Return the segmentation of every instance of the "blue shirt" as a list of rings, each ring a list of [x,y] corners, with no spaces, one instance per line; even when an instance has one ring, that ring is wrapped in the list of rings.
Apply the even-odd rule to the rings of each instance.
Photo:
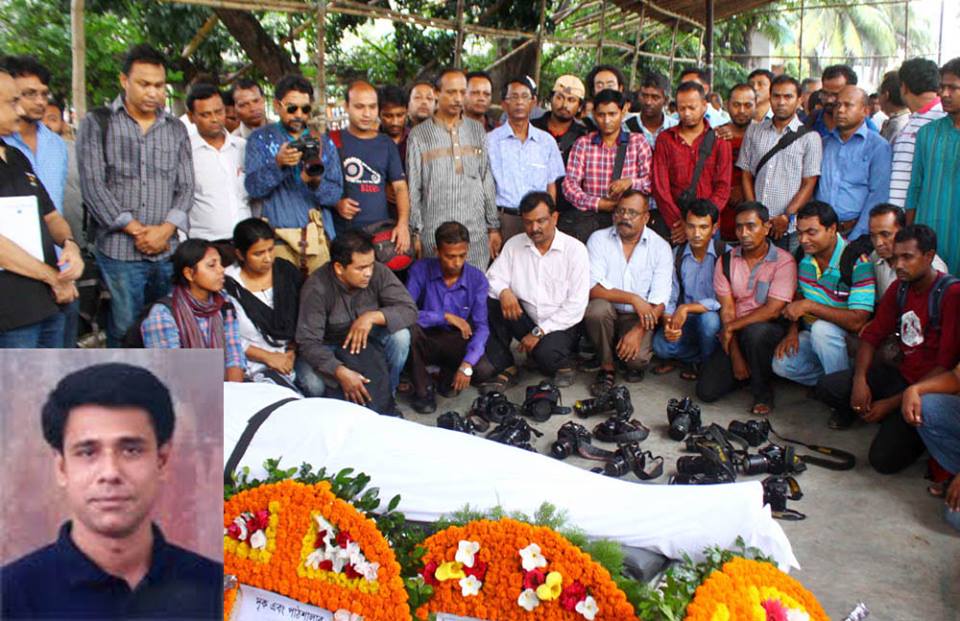
[[[683,285],[683,299],[679,300],[680,282],[677,276],[677,269],[673,270],[672,290],[670,300],[665,309],[665,315],[671,315],[675,312],[678,305],[699,303],[709,311],[716,311],[720,309],[720,305],[716,297],[713,281],[716,262],[718,258],[713,240],[708,243],[706,253],[702,261],[697,261],[688,242],[683,247],[680,269]]]
[[[671,276],[674,270],[673,256],[669,243],[648,227],[644,229],[628,260],[624,255],[623,244],[615,226],[594,231],[587,243],[590,266],[590,289],[598,284],[607,289],[617,289],[638,295],[651,305],[666,304],[671,296]],[[628,304],[614,304],[616,310],[626,313],[635,313],[634,307]]]
[[[841,222],[857,219],[857,224],[846,238],[855,239],[868,233],[869,211],[877,205],[888,201],[891,173],[892,152],[890,144],[877,132],[869,130],[864,122],[846,142],[842,142],[837,127],[823,139],[823,157],[816,199],[831,204]]]
[[[335,205],[342,196],[343,184],[340,161],[336,148],[328,136],[324,136],[321,141],[323,147],[322,160],[325,170],[321,183],[316,189],[312,189],[301,180],[302,163],[292,167],[280,168],[276,162],[276,155],[282,145],[294,139],[278,122],[255,130],[248,138],[245,157],[245,186],[251,199],[260,199],[262,203],[262,214],[274,228],[299,228],[308,224],[308,210]],[[335,235],[333,219],[329,209],[323,209],[324,225],[327,236],[332,239]]]
[[[548,184],[553,183],[565,174],[563,160],[555,139],[547,132],[528,124],[527,140],[521,142],[516,136],[508,122],[487,134],[486,140],[492,173],[496,184],[496,203],[498,207],[518,208],[522,197],[532,191],[546,191]]]
[[[153,544],[149,569],[142,581],[132,590],[124,579],[106,573],[79,549],[70,538],[71,523],[67,522],[61,527],[57,541],[30,554],[2,568],[2,609],[0,615],[3,619],[94,619],[98,620],[125,619],[202,619],[219,621],[222,617],[223,565],[166,542],[158,527],[153,526]]]
[[[831,130],[828,129],[824,121],[824,110],[820,109],[815,113],[813,127],[824,139],[829,134]],[[879,134],[879,129],[868,116],[865,119],[865,124],[868,129]],[[805,123],[809,121],[807,119],[803,119]]]
[[[61,137],[49,129],[42,123],[37,122],[37,153],[33,152],[23,140],[20,133],[16,132],[5,138],[7,144],[16,148],[25,155],[53,202],[58,212],[63,213],[63,202],[68,170],[68,157],[66,143]]]
[[[378,134],[372,138],[358,138],[345,129],[338,132],[341,143],[340,153],[344,177],[344,190],[345,196],[358,202],[360,211],[350,220],[346,220],[334,213],[334,221],[338,232],[362,227],[390,219],[386,195],[386,186],[396,181],[405,180],[404,171],[397,146],[390,137],[384,134]]]
[[[449,289],[445,284],[438,258],[428,258],[417,261],[409,268],[407,286],[409,292],[419,310],[417,324],[424,328],[450,327],[445,318],[445,313],[450,313],[468,321],[471,326],[473,333],[467,344],[464,360],[472,366],[476,365],[483,353],[489,334],[487,309],[488,281],[483,272],[469,264],[465,264],[459,279]]]

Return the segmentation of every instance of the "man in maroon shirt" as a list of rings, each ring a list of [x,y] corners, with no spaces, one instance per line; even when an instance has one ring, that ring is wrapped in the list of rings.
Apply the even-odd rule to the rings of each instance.
[[[901,229],[895,237],[894,256],[898,285],[889,287],[880,302],[875,317],[863,331],[854,369],[830,374],[821,379],[815,389],[817,398],[835,410],[829,425],[835,428],[848,428],[858,417],[867,422],[881,424],[869,452],[869,460],[874,469],[882,473],[896,473],[911,465],[924,451],[924,445],[915,428],[906,423],[900,411],[902,392],[910,385],[953,368],[960,360],[960,331],[957,319],[960,314],[960,282],[945,288],[940,301],[938,323],[930,320],[931,295],[948,276],[935,270],[932,265],[936,252],[936,233],[926,225],[912,225]],[[873,361],[876,349],[890,335],[898,335],[898,346],[904,358],[897,366]],[[905,288],[905,299],[901,305],[901,288]]]
[[[681,195],[691,186],[701,144],[710,133],[714,144],[706,158],[699,180],[693,190],[696,198],[710,200],[721,212],[727,204],[731,189],[732,158],[730,142],[717,139],[705,118],[708,103],[703,87],[694,82],[684,82],[678,88],[676,98],[680,124],[663,132],[657,139],[654,152],[652,177],[653,192],[660,213],[672,233],[670,241],[674,246],[686,242],[686,236],[680,201]]]

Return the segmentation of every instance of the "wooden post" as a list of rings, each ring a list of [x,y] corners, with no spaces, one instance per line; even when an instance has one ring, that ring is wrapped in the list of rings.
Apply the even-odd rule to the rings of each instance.
[[[317,9],[317,47],[317,71],[316,88],[319,112],[319,131],[322,133],[326,131],[327,125],[327,108],[326,85],[325,54],[325,28],[327,13],[327,0],[318,0]]]
[[[603,50],[605,31],[606,33],[606,9],[607,5],[606,0],[602,0],[601,5],[600,30],[596,53],[596,64],[599,64],[601,61]]]
[[[802,67],[803,55],[804,21],[805,11],[805,1],[801,0],[800,5],[800,21],[799,28],[798,51],[798,66],[797,70],[799,79],[803,79],[803,71]]]
[[[540,85],[543,51],[543,39],[545,27],[546,13],[546,0],[540,0],[540,5],[539,22],[536,43],[537,47],[536,52],[534,74],[534,82],[537,86],[539,92],[542,93],[546,92]]]
[[[77,123],[86,114],[85,67],[85,51],[86,53],[84,22],[84,0],[71,0],[71,31],[72,65],[72,97]]]
[[[942,62],[942,51],[943,35],[944,13],[944,8],[945,0],[941,0],[940,11],[940,18],[939,31],[938,44],[937,61],[938,67]]]
[[[713,63],[714,41],[714,0],[705,0],[705,27],[703,31],[705,54],[705,67],[711,87],[713,82]]]
[[[455,49],[455,57],[454,64],[456,68],[462,68],[462,49],[464,42],[464,0],[457,0],[457,14],[456,18],[457,22],[457,27]]]
[[[904,45],[904,62],[909,58],[909,44],[910,34],[909,30],[910,24],[910,0],[905,0],[905,22]]]
[[[668,80],[673,81],[673,71],[675,55],[677,35],[678,31],[679,23],[680,23],[678,18],[675,22],[672,37],[670,56],[669,70],[668,75]]]

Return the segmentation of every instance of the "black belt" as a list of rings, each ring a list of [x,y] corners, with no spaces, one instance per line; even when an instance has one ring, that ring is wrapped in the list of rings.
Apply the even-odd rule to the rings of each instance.
[[[504,213],[508,215],[513,215],[520,216],[519,208],[515,208],[498,206],[497,209],[499,212]]]

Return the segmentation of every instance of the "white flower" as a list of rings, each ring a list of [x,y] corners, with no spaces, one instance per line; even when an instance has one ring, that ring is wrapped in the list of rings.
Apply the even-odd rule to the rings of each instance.
[[[324,550],[320,549],[317,549],[310,553],[305,561],[306,566],[313,569],[317,569],[319,565],[325,558]]]
[[[806,612],[799,610],[793,609],[787,610],[787,621],[810,621],[810,617]]]
[[[372,563],[367,562],[362,570],[357,570],[361,572],[365,579],[372,582],[377,580],[377,576],[379,567],[379,563],[374,562]]]
[[[531,612],[538,607],[540,601],[536,594],[535,590],[531,589],[525,589],[520,595],[518,599],[518,605],[525,609],[526,611]]]
[[[475,576],[467,576],[460,579],[459,584],[461,588],[462,594],[465,597],[478,595],[481,587],[482,587],[482,582],[478,580]]]
[[[361,615],[353,613],[345,609],[339,609],[334,613],[333,620],[336,621],[363,621],[363,617]]]
[[[582,600],[576,605],[575,610],[583,616],[589,621],[593,621],[593,620],[598,612],[598,608],[596,602],[593,597],[588,595],[584,600]]]
[[[344,549],[351,564],[355,565],[366,560],[362,553],[359,545],[355,542],[349,542],[346,548]]]
[[[251,535],[249,543],[251,548],[256,549],[262,549],[266,547],[267,542],[267,538],[263,530],[258,530]]]
[[[480,550],[480,544],[476,542],[461,540],[458,546],[458,550],[455,556],[455,560],[467,567],[473,567],[476,553]]]
[[[242,516],[238,516],[234,521],[234,522],[240,529],[239,541],[246,541],[248,534],[248,530],[246,524],[246,520]]]
[[[519,553],[522,558],[522,566],[525,571],[530,571],[547,566],[547,559],[542,555],[540,547],[536,543],[532,543],[526,547],[520,550]]]

